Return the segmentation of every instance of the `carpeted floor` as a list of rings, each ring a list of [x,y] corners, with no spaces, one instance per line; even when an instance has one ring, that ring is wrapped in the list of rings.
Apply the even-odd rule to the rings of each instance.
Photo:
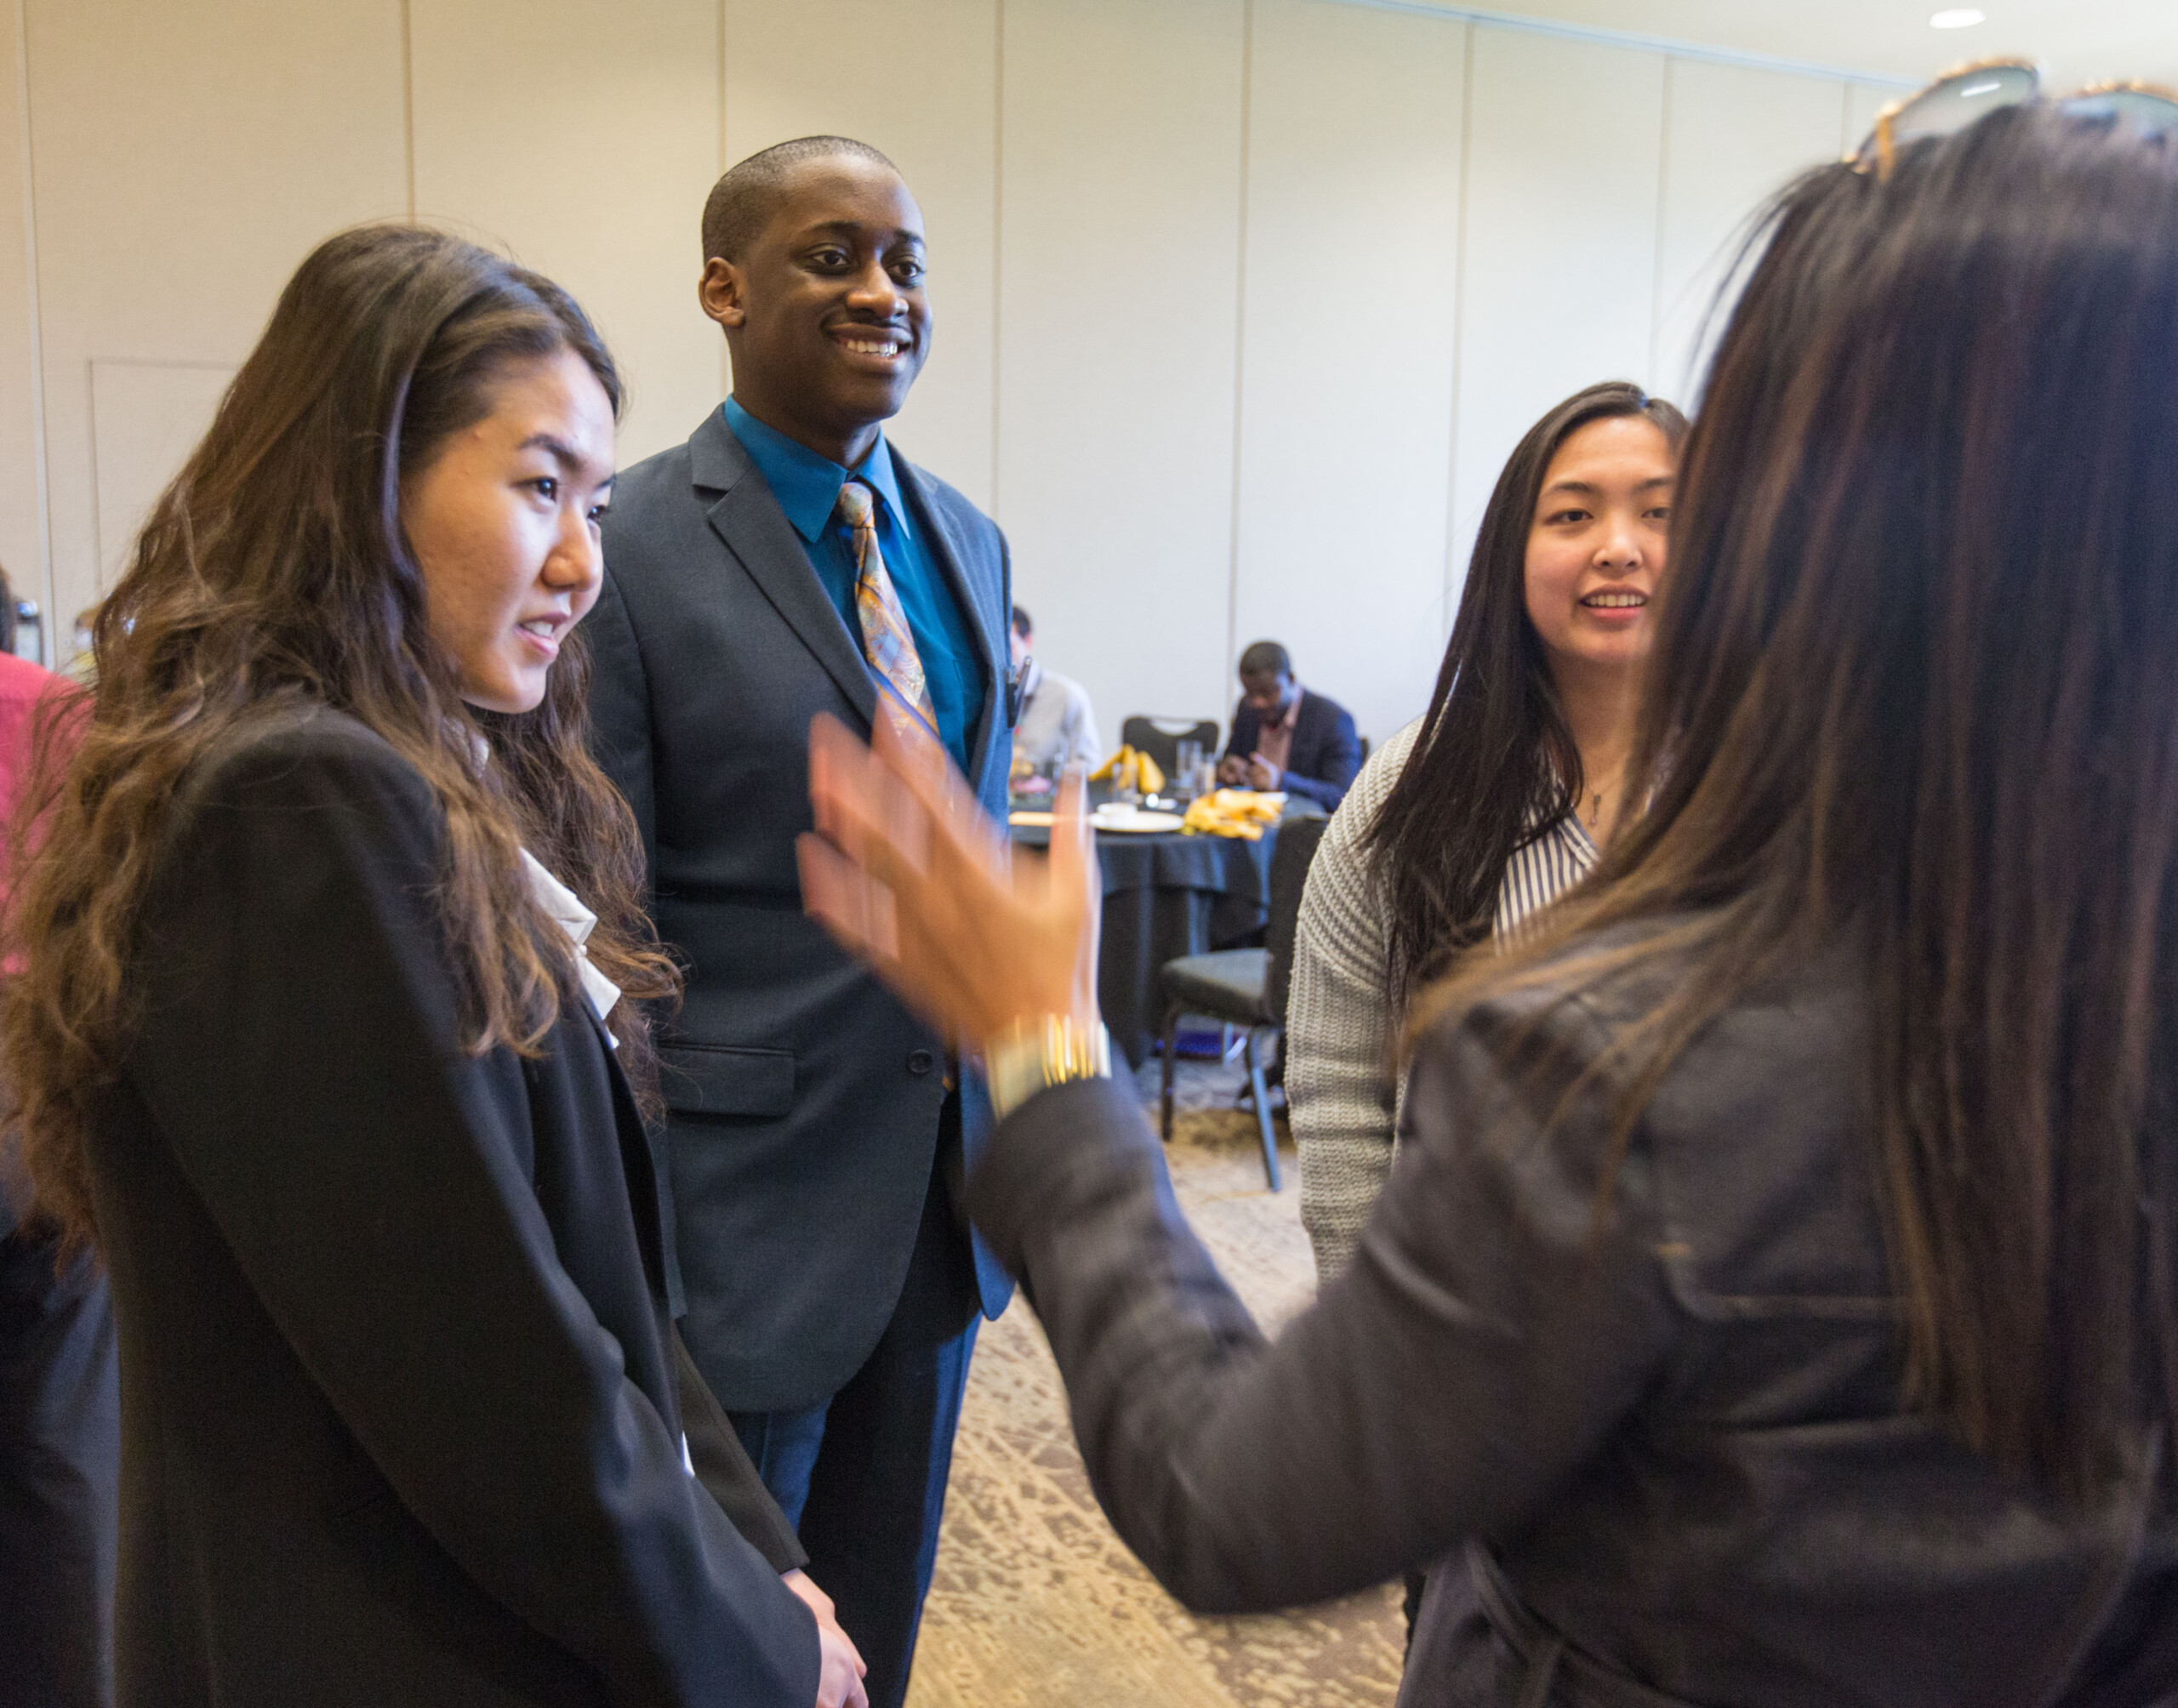
[[[1071,1436],[1058,1378],[1035,1315],[1019,1300],[980,1336],[957,1443],[934,1584],[927,1608],[908,1708],[1386,1708],[1396,1694],[1403,1633],[1395,1586],[1295,1614],[1237,1619],[1200,1619],[1186,1613],[1129,1557],[1095,1504]],[[1230,1107],[1237,1072],[1186,1063],[1170,1164],[1177,1195],[1196,1229],[1267,1332],[1273,1332],[1313,1295],[1314,1267],[1298,1217],[1297,1172],[1289,1143],[1282,1151],[1285,1190],[1267,1191],[1253,1115]],[[1154,1114],[1155,1069],[1140,1079]]]

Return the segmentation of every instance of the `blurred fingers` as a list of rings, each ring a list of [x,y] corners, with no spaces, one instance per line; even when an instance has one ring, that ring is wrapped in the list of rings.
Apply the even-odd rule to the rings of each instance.
[[[1086,871],[1092,861],[1092,832],[1086,805],[1086,779],[1080,768],[1070,766],[1062,778],[1057,795],[1049,858],[1052,880],[1056,891],[1069,894],[1085,885]]]
[[[806,909],[818,919],[847,949],[861,957],[889,966],[899,961],[900,951],[897,906],[892,892],[866,869],[820,835],[806,833],[796,838],[796,855]]]
[[[822,715],[812,722],[810,773],[812,808],[818,831],[852,860],[869,865],[880,858],[880,848],[889,851],[895,863],[917,871],[926,868],[930,840],[930,814],[899,771],[835,719]]]

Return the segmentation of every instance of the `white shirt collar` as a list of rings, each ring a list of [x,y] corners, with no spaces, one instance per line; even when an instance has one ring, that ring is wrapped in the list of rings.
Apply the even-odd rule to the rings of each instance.
[[[525,847],[520,853],[534,902],[563,929],[574,952],[579,977],[587,999],[602,1027],[624,993],[589,960],[584,946],[598,919]],[[489,743],[480,730],[470,732],[480,769],[489,766],[492,758]],[[607,1028],[607,1039],[617,1049],[618,1041]]]
[[[575,954],[577,969],[585,996],[602,1025],[621,998],[622,990],[594,965],[587,956],[584,946],[597,921],[596,915],[550,873],[526,848],[520,851],[534,901],[564,930]]]

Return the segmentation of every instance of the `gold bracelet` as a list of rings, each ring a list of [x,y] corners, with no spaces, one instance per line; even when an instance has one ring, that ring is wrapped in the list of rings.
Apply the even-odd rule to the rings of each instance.
[[[995,1113],[1001,1119],[1041,1090],[1076,1080],[1111,1077],[1109,1033],[1100,1022],[1085,1028],[1069,1015],[1052,1014],[1017,1022],[984,1050],[987,1078]]]

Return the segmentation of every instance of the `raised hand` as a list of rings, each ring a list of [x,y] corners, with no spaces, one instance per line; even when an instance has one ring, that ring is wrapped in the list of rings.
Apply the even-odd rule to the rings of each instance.
[[[1096,934],[1101,892],[1079,772],[1069,772],[1058,791],[1048,861],[1014,860],[1002,832],[982,812],[934,740],[920,733],[904,735],[881,720],[871,747],[828,716],[812,723],[810,777],[818,834],[801,836],[797,849],[806,908],[958,1047],[978,1050],[1020,1022],[1065,1014],[1092,1030],[1096,1023]]]

